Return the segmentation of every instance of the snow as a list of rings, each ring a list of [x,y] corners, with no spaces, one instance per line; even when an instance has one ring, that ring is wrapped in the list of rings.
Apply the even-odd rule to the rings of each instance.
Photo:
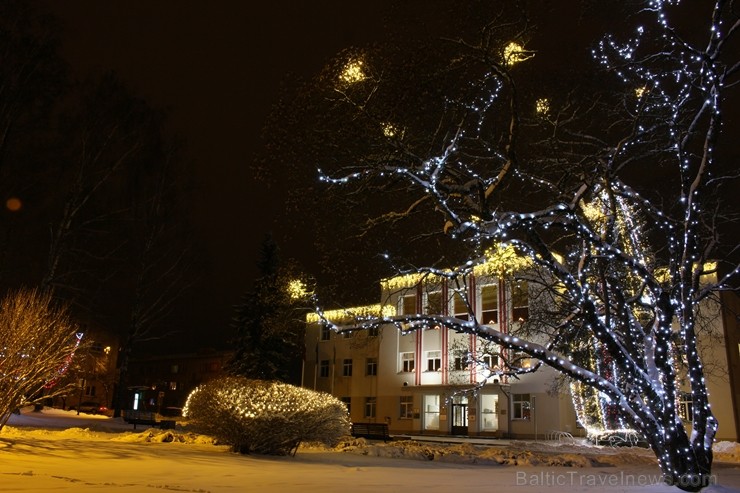
[[[469,489],[526,492],[676,492],[680,490],[660,483],[657,465],[650,451],[636,448],[620,449],[593,446],[583,442],[479,440],[468,440],[451,443],[449,438],[397,440],[386,443],[359,439],[349,440],[333,450],[318,446],[303,446],[295,457],[244,456],[231,453],[227,447],[179,426],[177,430],[136,429],[118,419],[50,409],[38,413],[27,409],[20,415],[14,415],[0,434],[0,483],[4,492],[89,491],[114,491],[129,492],[168,491],[208,493],[265,491],[278,492],[379,492],[443,492]],[[740,492],[740,444],[727,442],[715,443],[715,474],[717,483],[704,490],[713,493]]]

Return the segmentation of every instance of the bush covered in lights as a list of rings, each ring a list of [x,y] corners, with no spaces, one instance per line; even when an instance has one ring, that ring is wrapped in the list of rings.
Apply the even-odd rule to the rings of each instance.
[[[242,377],[230,376],[209,382],[196,388],[188,397],[184,412],[198,430],[212,436],[223,443],[229,444],[235,452],[277,455],[286,455],[295,451],[301,442],[320,442],[330,446],[336,445],[343,436],[349,435],[350,425],[347,409],[343,403],[331,395],[282,383],[249,379]]]

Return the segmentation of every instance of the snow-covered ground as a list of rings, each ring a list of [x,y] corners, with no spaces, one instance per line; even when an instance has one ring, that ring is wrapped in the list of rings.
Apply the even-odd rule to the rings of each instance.
[[[227,447],[214,444],[210,438],[180,430],[137,429],[116,419],[47,409],[41,413],[26,412],[14,417],[0,434],[0,488],[3,492],[90,491],[113,491],[244,492],[259,491],[282,492],[443,492],[467,490],[513,492],[676,492],[680,491],[659,482],[659,471],[649,450],[589,446],[584,443],[496,441],[487,446],[469,442],[450,444],[418,441],[370,442],[355,440],[333,451],[318,447],[302,447],[295,457],[242,456],[229,452]],[[717,443],[715,469],[716,484],[705,490],[713,493],[740,492],[740,446],[735,443]]]

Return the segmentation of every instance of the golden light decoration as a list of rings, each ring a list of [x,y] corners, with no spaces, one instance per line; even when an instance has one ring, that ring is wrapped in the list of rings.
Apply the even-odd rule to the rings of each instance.
[[[345,66],[340,75],[339,78],[343,83],[351,84],[360,82],[366,79],[367,77],[363,67],[363,60],[355,59],[349,61]]]
[[[289,282],[287,289],[290,298],[295,300],[300,299],[306,298],[310,293],[307,288],[306,284],[300,279],[294,279]]]
[[[394,125],[390,123],[384,123],[383,125],[382,123],[382,128],[384,136],[391,138],[397,136],[398,132],[398,128]]]
[[[643,97],[648,91],[647,87],[643,86],[635,89],[635,94],[638,99]]]
[[[526,60],[532,57],[534,55],[524,50],[523,46],[515,42],[511,42],[504,48],[503,52],[504,64],[508,66],[512,66],[518,63]]]
[[[412,287],[418,285],[425,277],[425,276],[432,280],[436,279],[436,276],[431,276],[425,273],[411,273],[381,280],[381,285],[384,290],[392,290]]]
[[[545,98],[537,99],[535,105],[536,113],[541,116],[548,116],[550,109],[550,104],[549,99]]]
[[[474,274],[479,275],[495,275],[499,277],[508,277],[519,271],[532,267],[532,262],[530,258],[518,252],[514,246],[510,244],[503,245],[499,243],[484,252],[486,262],[474,268]]]
[[[372,318],[376,318],[391,317],[397,314],[396,307],[389,305],[374,304],[364,306],[352,307],[344,309],[330,310],[322,312],[326,319],[334,323],[339,323],[353,321],[359,318],[365,319]],[[313,312],[306,315],[306,323],[319,323],[319,315]]]

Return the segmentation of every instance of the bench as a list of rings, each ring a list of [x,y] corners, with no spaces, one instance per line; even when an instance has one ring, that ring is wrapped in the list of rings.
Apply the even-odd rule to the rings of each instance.
[[[133,428],[135,431],[138,424],[152,426],[156,426],[160,423],[157,422],[155,413],[151,412],[133,411],[125,411],[123,416],[125,421],[130,424],[133,424]]]
[[[387,423],[352,423],[352,436],[357,437],[361,437],[371,439],[376,439],[386,441],[390,439]]]

